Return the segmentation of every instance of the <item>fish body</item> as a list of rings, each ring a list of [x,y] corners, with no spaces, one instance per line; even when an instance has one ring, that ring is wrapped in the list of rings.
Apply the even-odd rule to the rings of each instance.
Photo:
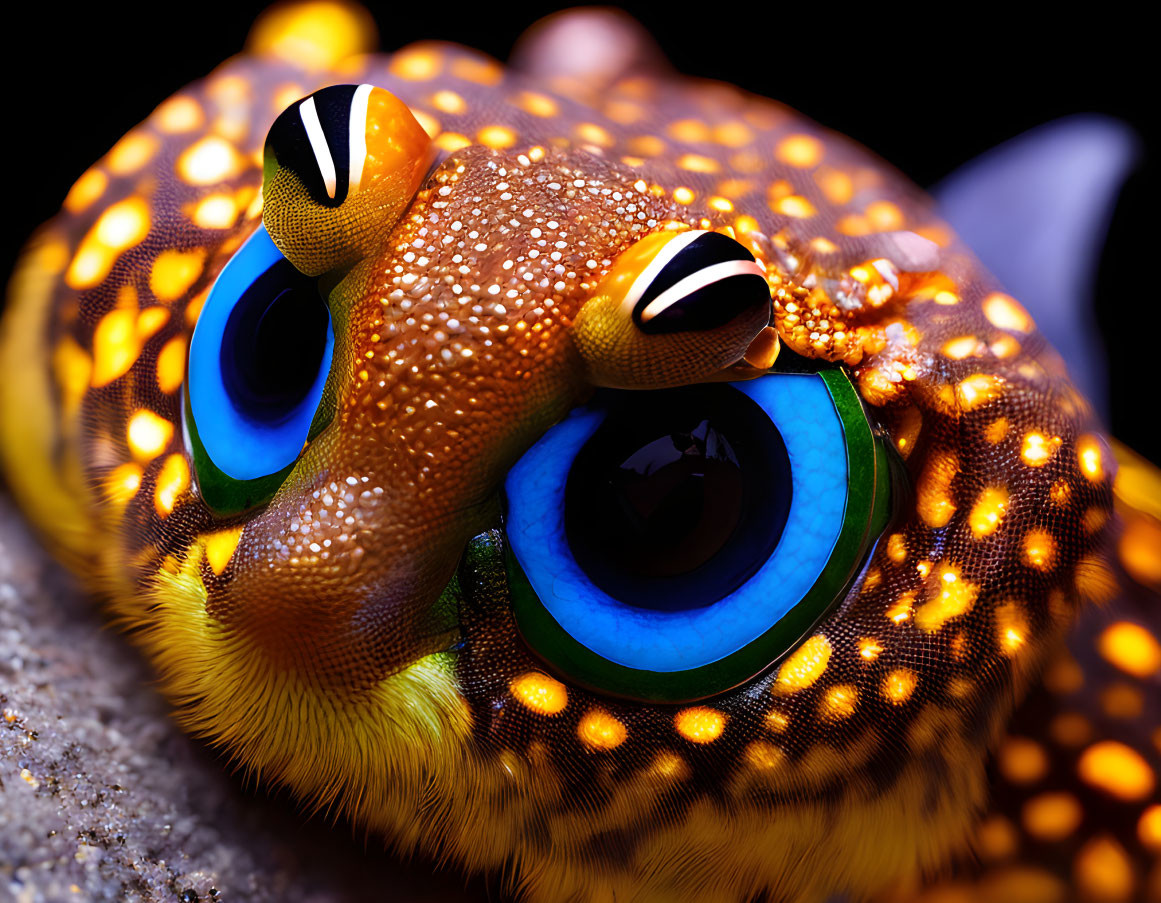
[[[948,870],[963,888],[1036,887],[1102,900],[1156,893],[1158,748],[1142,714],[1161,662],[1147,588],[1120,597],[1104,551],[1113,533],[1114,455],[1090,408],[1025,310],[980,264],[917,187],[855,144],[762,97],[641,66],[633,34],[597,15],[591,54],[566,54],[558,26],[541,29],[510,68],[465,48],[435,43],[364,55],[358,12],[328,12],[355,37],[308,55],[285,11],[259,20],[247,51],[166,101],[75,183],[60,215],[36,234],[14,276],[3,330],[0,447],[12,492],[54,549],[100,594],[156,667],[182,726],[224,748],[246,770],[407,850],[437,854],[467,871],[507,871],[528,899],[809,900],[903,892]],[[613,390],[676,392],[689,382],[765,386],[791,361],[789,380],[820,374],[865,435],[866,458],[847,450],[844,482],[869,467],[866,524],[824,603],[793,620],[785,642],[746,673],[593,666],[586,653],[561,656],[531,625],[536,561],[550,546],[534,518],[519,533],[521,489],[539,479],[526,454]],[[217,447],[199,405],[197,346],[229,268],[264,242],[323,286],[333,346],[318,399],[285,467],[247,470],[260,452],[232,433]],[[661,340],[649,336],[618,274],[644,278],[646,259],[701,234],[725,236],[743,250],[725,263],[766,279],[770,309],[740,332],[738,317]],[[357,126],[341,144],[319,89],[352,85],[342,99],[396,97],[413,118],[415,188],[387,187],[400,206],[380,232],[340,213],[358,197]],[[1146,584],[1156,537],[1150,488],[1135,491],[1124,534]],[[1088,627],[1075,658],[1061,649],[1079,614]],[[1037,703],[1008,734],[1014,708],[1032,686]],[[297,224],[312,197],[322,205],[308,229]],[[286,110],[300,138],[271,128]]]

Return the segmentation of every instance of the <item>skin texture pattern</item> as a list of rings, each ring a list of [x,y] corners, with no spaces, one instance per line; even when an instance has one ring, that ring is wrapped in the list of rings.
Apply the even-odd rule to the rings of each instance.
[[[0,347],[0,449],[11,491],[59,556],[83,577],[151,662],[183,728],[225,750],[241,769],[405,852],[421,851],[463,871],[503,874],[507,890],[528,901],[1161,900],[1157,717],[1159,538],[1156,476],[1144,462],[1114,448],[1025,309],[984,269],[918,188],[860,147],[770,100],[670,73],[633,26],[606,10],[547,20],[522,41],[509,68],[464,47],[431,43],[375,54],[365,12],[325,2],[275,8],[256,23],[246,51],[168,99],[75,182],[59,215],[36,234],[13,278]],[[704,611],[695,599],[602,629],[595,600],[578,620],[592,641],[568,633],[564,565],[536,568],[556,548],[533,490],[556,479],[533,468],[607,399],[631,399],[630,425],[678,399],[730,398],[738,410],[769,405],[764,387],[808,381],[835,407],[828,433],[798,399],[766,448],[814,474],[839,461],[843,495],[819,578],[721,658],[684,634],[680,666],[592,650]],[[719,594],[759,609],[780,590],[753,574],[786,543],[802,539],[797,565],[778,572],[789,587],[826,531],[793,503],[754,565]],[[246,321],[246,297],[268,266],[290,287]],[[794,481],[795,500],[822,518],[825,490]]]

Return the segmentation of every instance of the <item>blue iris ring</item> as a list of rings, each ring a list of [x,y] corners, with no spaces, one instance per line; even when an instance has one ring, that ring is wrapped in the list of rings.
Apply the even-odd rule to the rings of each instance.
[[[624,604],[591,584],[570,552],[564,530],[562,460],[567,463],[604,421],[605,413],[591,406],[578,409],[550,432],[511,469],[506,483],[509,580],[517,624],[532,649],[566,677],[599,691],[634,699],[675,702],[706,698],[736,687],[775,664],[803,638],[848,591],[886,521],[890,506],[891,482],[888,452],[874,437],[854,387],[842,370],[829,369],[814,373],[778,373],[732,386],[758,403],[780,427],[796,477],[793,500],[780,546],[745,585],[705,608],[675,612],[655,611]]]
[[[332,365],[335,337],[330,312],[317,290],[317,280],[302,275],[286,261],[261,224],[228,261],[214,283],[200,313],[191,342],[184,400],[185,435],[203,497],[218,514],[236,513],[266,502],[283,482],[309,440],[319,431],[325,392]]]

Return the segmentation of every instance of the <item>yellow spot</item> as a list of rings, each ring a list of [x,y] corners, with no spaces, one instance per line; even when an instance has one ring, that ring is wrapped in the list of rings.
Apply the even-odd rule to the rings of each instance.
[[[898,206],[888,201],[876,201],[867,206],[865,213],[866,217],[876,231],[889,231],[901,229],[905,222],[902,212]]]
[[[810,637],[789,656],[780,667],[776,681],[776,689],[791,692],[804,689],[812,685],[824,672],[831,657],[832,649],[830,642],[821,633]]]
[[[799,195],[788,195],[777,200],[770,207],[777,213],[796,218],[808,218],[814,216],[816,212],[815,208],[806,198]]]
[[[164,394],[172,394],[180,387],[184,379],[186,351],[186,339],[182,336],[177,336],[166,343],[158,354],[157,363],[157,374],[158,386]]]
[[[674,721],[676,730],[684,737],[692,742],[703,744],[711,743],[720,737],[725,727],[727,716],[723,713],[712,708],[701,706],[681,709],[676,715]]]
[[[155,112],[156,121],[159,128],[167,134],[176,134],[190,131],[198,127],[203,122],[203,114],[200,105],[192,98],[185,96],[176,96],[163,103]]]
[[[610,147],[614,144],[614,140],[607,130],[597,124],[591,123],[580,123],[575,128],[576,133],[582,142],[596,145],[600,147]]]
[[[1161,589],[1161,523],[1147,517],[1128,518],[1118,544],[1118,553],[1122,564],[1128,573],[1139,582],[1155,589]]]
[[[811,240],[810,245],[813,250],[821,254],[830,254],[838,251],[838,246],[825,237],[820,236]]]
[[[157,150],[158,144],[157,139],[145,132],[129,133],[116,143],[107,157],[107,164],[111,172],[117,175],[126,175],[136,171],[145,165]]]
[[[511,681],[510,690],[514,697],[530,710],[540,715],[556,715],[567,707],[568,697],[566,688],[562,683],[539,671],[532,671],[523,674]]]
[[[739,235],[745,236],[750,233],[758,232],[761,228],[758,222],[754,217],[747,215],[741,215],[734,222],[734,227]]]
[[[688,187],[681,186],[673,190],[673,197],[676,202],[683,205],[691,204],[695,200],[696,194]]]
[[[948,621],[961,616],[971,610],[978,594],[978,587],[962,578],[959,571],[954,565],[944,564],[935,573],[937,595],[922,605],[916,612],[915,623],[921,629],[928,632],[934,632],[944,626]]]
[[[939,290],[933,297],[934,302],[938,305],[945,306],[954,306],[960,302],[960,298],[955,292],[947,290]]]
[[[817,165],[823,156],[824,147],[821,141],[813,136],[805,134],[793,134],[782,140],[775,149],[775,154],[778,160],[787,164],[801,168],[809,168]]]
[[[633,154],[647,158],[659,156],[665,152],[666,144],[662,139],[654,135],[640,135],[630,140],[628,148]]]
[[[761,771],[775,769],[785,761],[785,753],[768,742],[758,740],[748,744],[744,753],[745,760],[751,768]]]
[[[1039,530],[1031,530],[1025,535],[1022,547],[1022,559],[1024,564],[1033,568],[1044,571],[1051,569],[1055,562],[1056,554],[1056,547],[1055,540],[1047,531]]]
[[[965,335],[948,340],[941,348],[941,353],[948,358],[955,360],[961,360],[970,356],[977,354],[980,344],[978,337],[971,335]]]
[[[789,725],[789,717],[784,713],[777,710],[772,710],[766,715],[765,722],[767,729],[774,733],[783,733]]]
[[[431,105],[441,112],[456,115],[464,113],[467,109],[467,105],[463,98],[458,94],[449,90],[439,90],[431,98]]]
[[[707,203],[709,207],[720,212],[727,213],[732,212],[734,208],[733,203],[727,198],[719,196],[715,196],[708,199]]]
[[[971,510],[968,520],[973,535],[977,540],[993,535],[1001,524],[1009,502],[1009,493],[1004,487],[987,487],[981,493]]]
[[[853,182],[848,173],[825,167],[818,170],[814,175],[815,180],[826,197],[832,204],[841,205],[848,203],[852,199],[854,192]]]
[[[1029,432],[1024,438],[1021,453],[1021,457],[1026,465],[1036,467],[1043,466],[1055,453],[1062,443],[1062,439],[1057,436],[1047,437],[1038,432]]]
[[[1154,790],[1155,782],[1153,771],[1143,757],[1129,746],[1113,740],[1106,740],[1094,744],[1084,751],[1078,763],[1078,772],[1082,780],[1094,787],[1112,796],[1125,801],[1138,801],[1148,798]]]
[[[170,249],[161,252],[155,260],[150,273],[149,283],[151,291],[158,300],[164,302],[172,302],[183,296],[192,286],[203,271],[205,255],[203,250],[199,249],[184,251]]]
[[[125,504],[132,499],[140,487],[142,478],[142,468],[134,463],[125,463],[112,470],[105,479],[105,488],[108,499],[113,503],[120,506]]]
[[[959,471],[959,462],[957,456],[951,453],[932,456],[920,477],[916,488],[917,510],[921,518],[926,525],[933,528],[940,528],[947,525],[957,508],[950,491],[951,483]]]
[[[1002,441],[1007,435],[1009,428],[1009,421],[1005,418],[1001,417],[991,422],[984,430],[984,437],[987,442],[994,445]]]
[[[913,613],[913,606],[915,598],[915,592],[907,592],[900,595],[893,604],[889,607],[885,613],[888,619],[895,624],[901,624],[910,619]]]
[[[996,292],[986,297],[982,304],[984,315],[995,327],[1025,333],[1030,332],[1034,325],[1031,318],[1021,305],[1008,295]]]
[[[582,742],[591,748],[605,750],[612,749],[620,745],[625,739],[627,735],[627,730],[623,723],[607,712],[598,708],[592,708],[584,717],[578,726],[578,735]]]
[[[158,475],[154,493],[155,508],[159,516],[163,518],[173,511],[177,501],[189,486],[190,474],[187,462],[183,454],[171,454],[164,461]]]
[[[719,172],[721,167],[717,160],[707,156],[689,153],[683,155],[678,159],[677,164],[679,168],[694,172],[705,173],[714,173]]]
[[[439,149],[450,152],[454,152],[471,145],[472,141],[462,134],[454,132],[443,132],[434,138],[434,143]]]
[[[857,688],[849,684],[840,684],[829,689],[820,704],[820,716],[831,721],[838,721],[847,719],[855,712],[859,696]]]
[[[224,229],[232,227],[237,219],[238,211],[238,205],[234,197],[227,193],[216,193],[207,196],[199,201],[194,208],[191,217],[194,224],[203,229]]]
[[[737,121],[732,121],[713,126],[712,136],[713,142],[732,148],[738,148],[750,143],[753,139],[753,133],[744,123]]]
[[[1030,739],[1012,736],[1005,739],[997,753],[997,761],[1000,772],[1008,781],[1020,785],[1030,784],[1040,780],[1047,774],[1049,766],[1048,756],[1042,746]]]
[[[1053,482],[1049,489],[1049,497],[1052,503],[1059,506],[1065,505],[1069,502],[1071,495],[1071,487],[1064,479]]]
[[[409,81],[427,81],[438,75],[442,67],[442,56],[428,49],[413,49],[395,54],[390,63],[389,70],[392,74]]]
[[[1130,900],[1133,896],[1136,883],[1132,864],[1124,848],[1113,837],[1105,835],[1090,840],[1076,855],[1074,862],[1074,879],[1080,898],[1093,903],[1119,903]]]
[[[88,170],[73,184],[64,201],[64,209],[74,213],[82,211],[87,208],[103,194],[108,183],[108,177],[101,171],[94,168]]]
[[[169,444],[172,438],[174,429],[173,424],[147,409],[139,409],[129,420],[127,430],[127,440],[134,457],[143,463],[148,461],[160,454]]]
[[[914,671],[905,668],[901,668],[889,672],[883,680],[882,691],[884,698],[894,704],[902,704],[910,698],[917,684],[918,677]]]
[[[956,397],[960,410],[965,412],[974,410],[997,398],[1003,393],[1005,381],[1000,377],[987,374],[974,374],[959,382],[956,386],[955,391]]]
[[[997,641],[1002,652],[1009,656],[1013,656],[1023,647],[1028,635],[1028,628],[1027,619],[1022,609],[1018,603],[1011,601],[998,606],[994,613],[997,632]]]
[[[238,173],[245,164],[245,160],[231,143],[218,136],[207,136],[194,144],[181,154],[176,164],[177,172],[182,180],[193,185],[210,185],[226,179]]]
[[[141,197],[132,197],[111,206],[102,214],[84,239],[66,274],[66,282],[70,287],[78,289],[88,288],[102,281],[111,269],[118,253],[139,244],[148,233],[150,226],[149,206]]]
[[[207,534],[203,536],[206,560],[214,574],[219,576],[223,573],[230,561],[238,545],[245,525],[238,526]]]
[[[510,147],[516,143],[517,137],[514,131],[506,126],[493,125],[482,128],[477,134],[477,139],[481,144],[494,149],[504,149]]]
[[[141,352],[141,339],[138,334],[136,311],[124,308],[116,308],[103,317],[94,331],[93,344],[93,354],[92,387],[104,386],[128,372]]]
[[[906,560],[907,552],[905,537],[900,533],[889,535],[886,548],[888,557],[894,564],[901,564]]]
[[[1161,805],[1152,805],[1144,811],[1138,823],[1138,837],[1142,845],[1155,855],[1161,853]]]
[[[1018,834],[1012,823],[1002,815],[993,815],[984,820],[978,827],[974,845],[983,859],[993,862],[1009,858],[1017,851],[1019,840]],[[946,903],[955,903],[950,900]]]
[[[1120,621],[1109,626],[1101,634],[1097,642],[1097,648],[1103,657],[1118,668],[1142,680],[1149,678],[1161,670],[1161,645],[1150,632],[1138,624],[1126,621]]]
[[[711,140],[710,131],[703,122],[691,119],[674,121],[668,126],[667,131],[670,136],[682,142],[693,143],[707,142]]]
[[[665,751],[657,754],[652,764],[651,772],[656,775],[667,778],[674,778],[681,779],[687,776],[688,772],[687,766],[682,758],[674,753]]]
[[[464,57],[453,58],[451,65],[451,72],[455,77],[481,85],[496,85],[503,77],[503,69],[495,60]]]
[[[864,638],[859,640],[858,645],[859,655],[866,661],[871,662],[876,660],[883,650],[883,648],[875,639],[869,638]]]
[[[1105,478],[1105,474],[1100,443],[1093,435],[1085,434],[1077,439],[1077,453],[1080,469],[1087,479],[1093,482],[1100,482]]]
[[[426,112],[416,108],[409,108],[409,110],[417,122],[430,138],[435,138],[441,133],[442,129],[441,125],[438,119]]]
[[[518,95],[514,104],[521,109],[533,115],[546,118],[555,117],[559,112],[559,107],[555,100],[548,96],[538,93],[526,91]]]
[[[332,68],[341,61],[354,55],[372,52],[377,44],[377,31],[374,20],[362,6],[339,0],[309,0],[305,2],[277,4],[261,15],[252,28],[247,41],[247,50],[255,54],[273,56],[298,66],[313,69]]]
[[[1041,842],[1056,842],[1065,839],[1073,834],[1079,826],[1083,816],[1083,811],[1078,801],[1072,794],[1065,792],[1051,792],[1041,794],[1028,800],[1023,806],[1022,819],[1025,830],[1037,840]]]

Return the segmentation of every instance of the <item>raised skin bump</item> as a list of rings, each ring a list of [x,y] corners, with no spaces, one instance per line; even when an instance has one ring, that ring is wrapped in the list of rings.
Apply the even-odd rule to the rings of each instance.
[[[735,897],[774,885],[790,899],[868,893],[944,860],[965,838],[986,793],[984,756],[1012,706],[1084,596],[1104,594],[1109,578],[1098,554],[1114,468],[1086,411],[1016,301],[1002,294],[914,189],[859,150],[768,101],[660,76],[614,80],[603,93],[529,81],[468,50],[422,45],[345,64],[341,75],[251,54],[168,102],[140,129],[158,143],[132,173],[121,157],[100,162],[23,267],[3,346],[5,372],[31,366],[39,381],[36,416],[6,387],[2,417],[5,466],[21,503],[136,628],[187,728],[221,741],[258,773],[415,849],[437,843],[464,868],[499,868],[514,855],[538,862],[532,897],[555,900],[563,887],[582,896]],[[848,595],[782,667],[683,713],[529,678],[545,668],[520,645],[507,597],[494,487],[520,451],[586,393],[585,352],[570,335],[593,293],[634,240],[670,224],[729,233],[767,265],[777,337],[796,353],[844,363],[916,478],[917,500]],[[375,84],[401,99],[446,157],[413,201],[408,180],[366,244],[303,242],[307,269],[352,267],[330,292],[336,331],[335,421],[313,441],[271,506],[225,523],[212,516],[172,462],[182,453],[180,395],[166,378],[214,277],[262,215],[256,159],[290,81],[306,92],[338,83]],[[198,250],[184,286],[168,293],[166,252]],[[1076,858],[1077,868],[1129,854],[1123,837]],[[539,859],[533,830],[548,812],[556,856]],[[708,371],[744,355],[761,322]],[[1081,737],[1076,722],[1041,726],[1047,736]],[[126,202],[148,214],[143,218],[100,220]],[[455,833],[419,835],[416,824],[456,827]],[[144,313],[160,306],[170,315],[156,330]],[[689,863],[678,877],[659,864]]]

